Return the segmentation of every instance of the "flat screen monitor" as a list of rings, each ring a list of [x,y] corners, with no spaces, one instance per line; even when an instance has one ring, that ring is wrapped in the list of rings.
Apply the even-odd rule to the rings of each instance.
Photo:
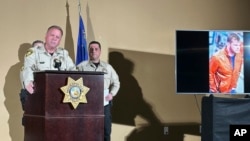
[[[250,31],[228,30],[204,30],[200,31],[196,30],[176,30],[176,49],[175,61],[176,94],[230,94],[234,95],[245,94],[250,95]]]

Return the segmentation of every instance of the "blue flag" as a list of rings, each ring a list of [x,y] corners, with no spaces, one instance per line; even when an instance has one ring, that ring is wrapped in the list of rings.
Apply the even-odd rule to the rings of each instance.
[[[81,15],[79,15],[79,31],[78,36],[77,49],[76,64],[77,65],[81,62],[85,60],[88,60],[88,55],[87,44],[85,30],[83,21]]]

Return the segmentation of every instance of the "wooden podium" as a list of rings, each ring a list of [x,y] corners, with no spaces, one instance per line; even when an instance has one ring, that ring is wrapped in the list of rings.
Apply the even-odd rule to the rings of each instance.
[[[25,106],[24,121],[25,130],[25,134],[24,141],[103,141],[104,137],[104,112],[103,107],[104,78],[103,73],[99,72],[58,71],[45,71],[34,73],[35,93],[28,96]],[[86,95],[87,103],[81,103],[74,109],[71,103],[63,103],[63,101],[65,94],[60,88],[67,85],[69,76],[74,80],[83,79],[83,85],[90,88]]]

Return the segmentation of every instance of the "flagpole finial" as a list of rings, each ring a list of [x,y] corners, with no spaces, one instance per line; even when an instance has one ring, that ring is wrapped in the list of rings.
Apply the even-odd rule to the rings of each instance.
[[[80,0],[78,0],[78,5],[79,15],[81,15],[81,5]]]
[[[67,16],[69,16],[69,5],[68,0],[67,0],[66,5]]]

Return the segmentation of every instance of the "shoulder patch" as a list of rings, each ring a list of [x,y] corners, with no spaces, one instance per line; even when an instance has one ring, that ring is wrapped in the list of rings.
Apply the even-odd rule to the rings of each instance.
[[[20,70],[21,71],[25,70],[24,69],[24,66],[22,66]]]
[[[33,50],[32,49],[28,49],[28,50],[25,55],[25,57],[27,57],[32,54],[33,54]]]

